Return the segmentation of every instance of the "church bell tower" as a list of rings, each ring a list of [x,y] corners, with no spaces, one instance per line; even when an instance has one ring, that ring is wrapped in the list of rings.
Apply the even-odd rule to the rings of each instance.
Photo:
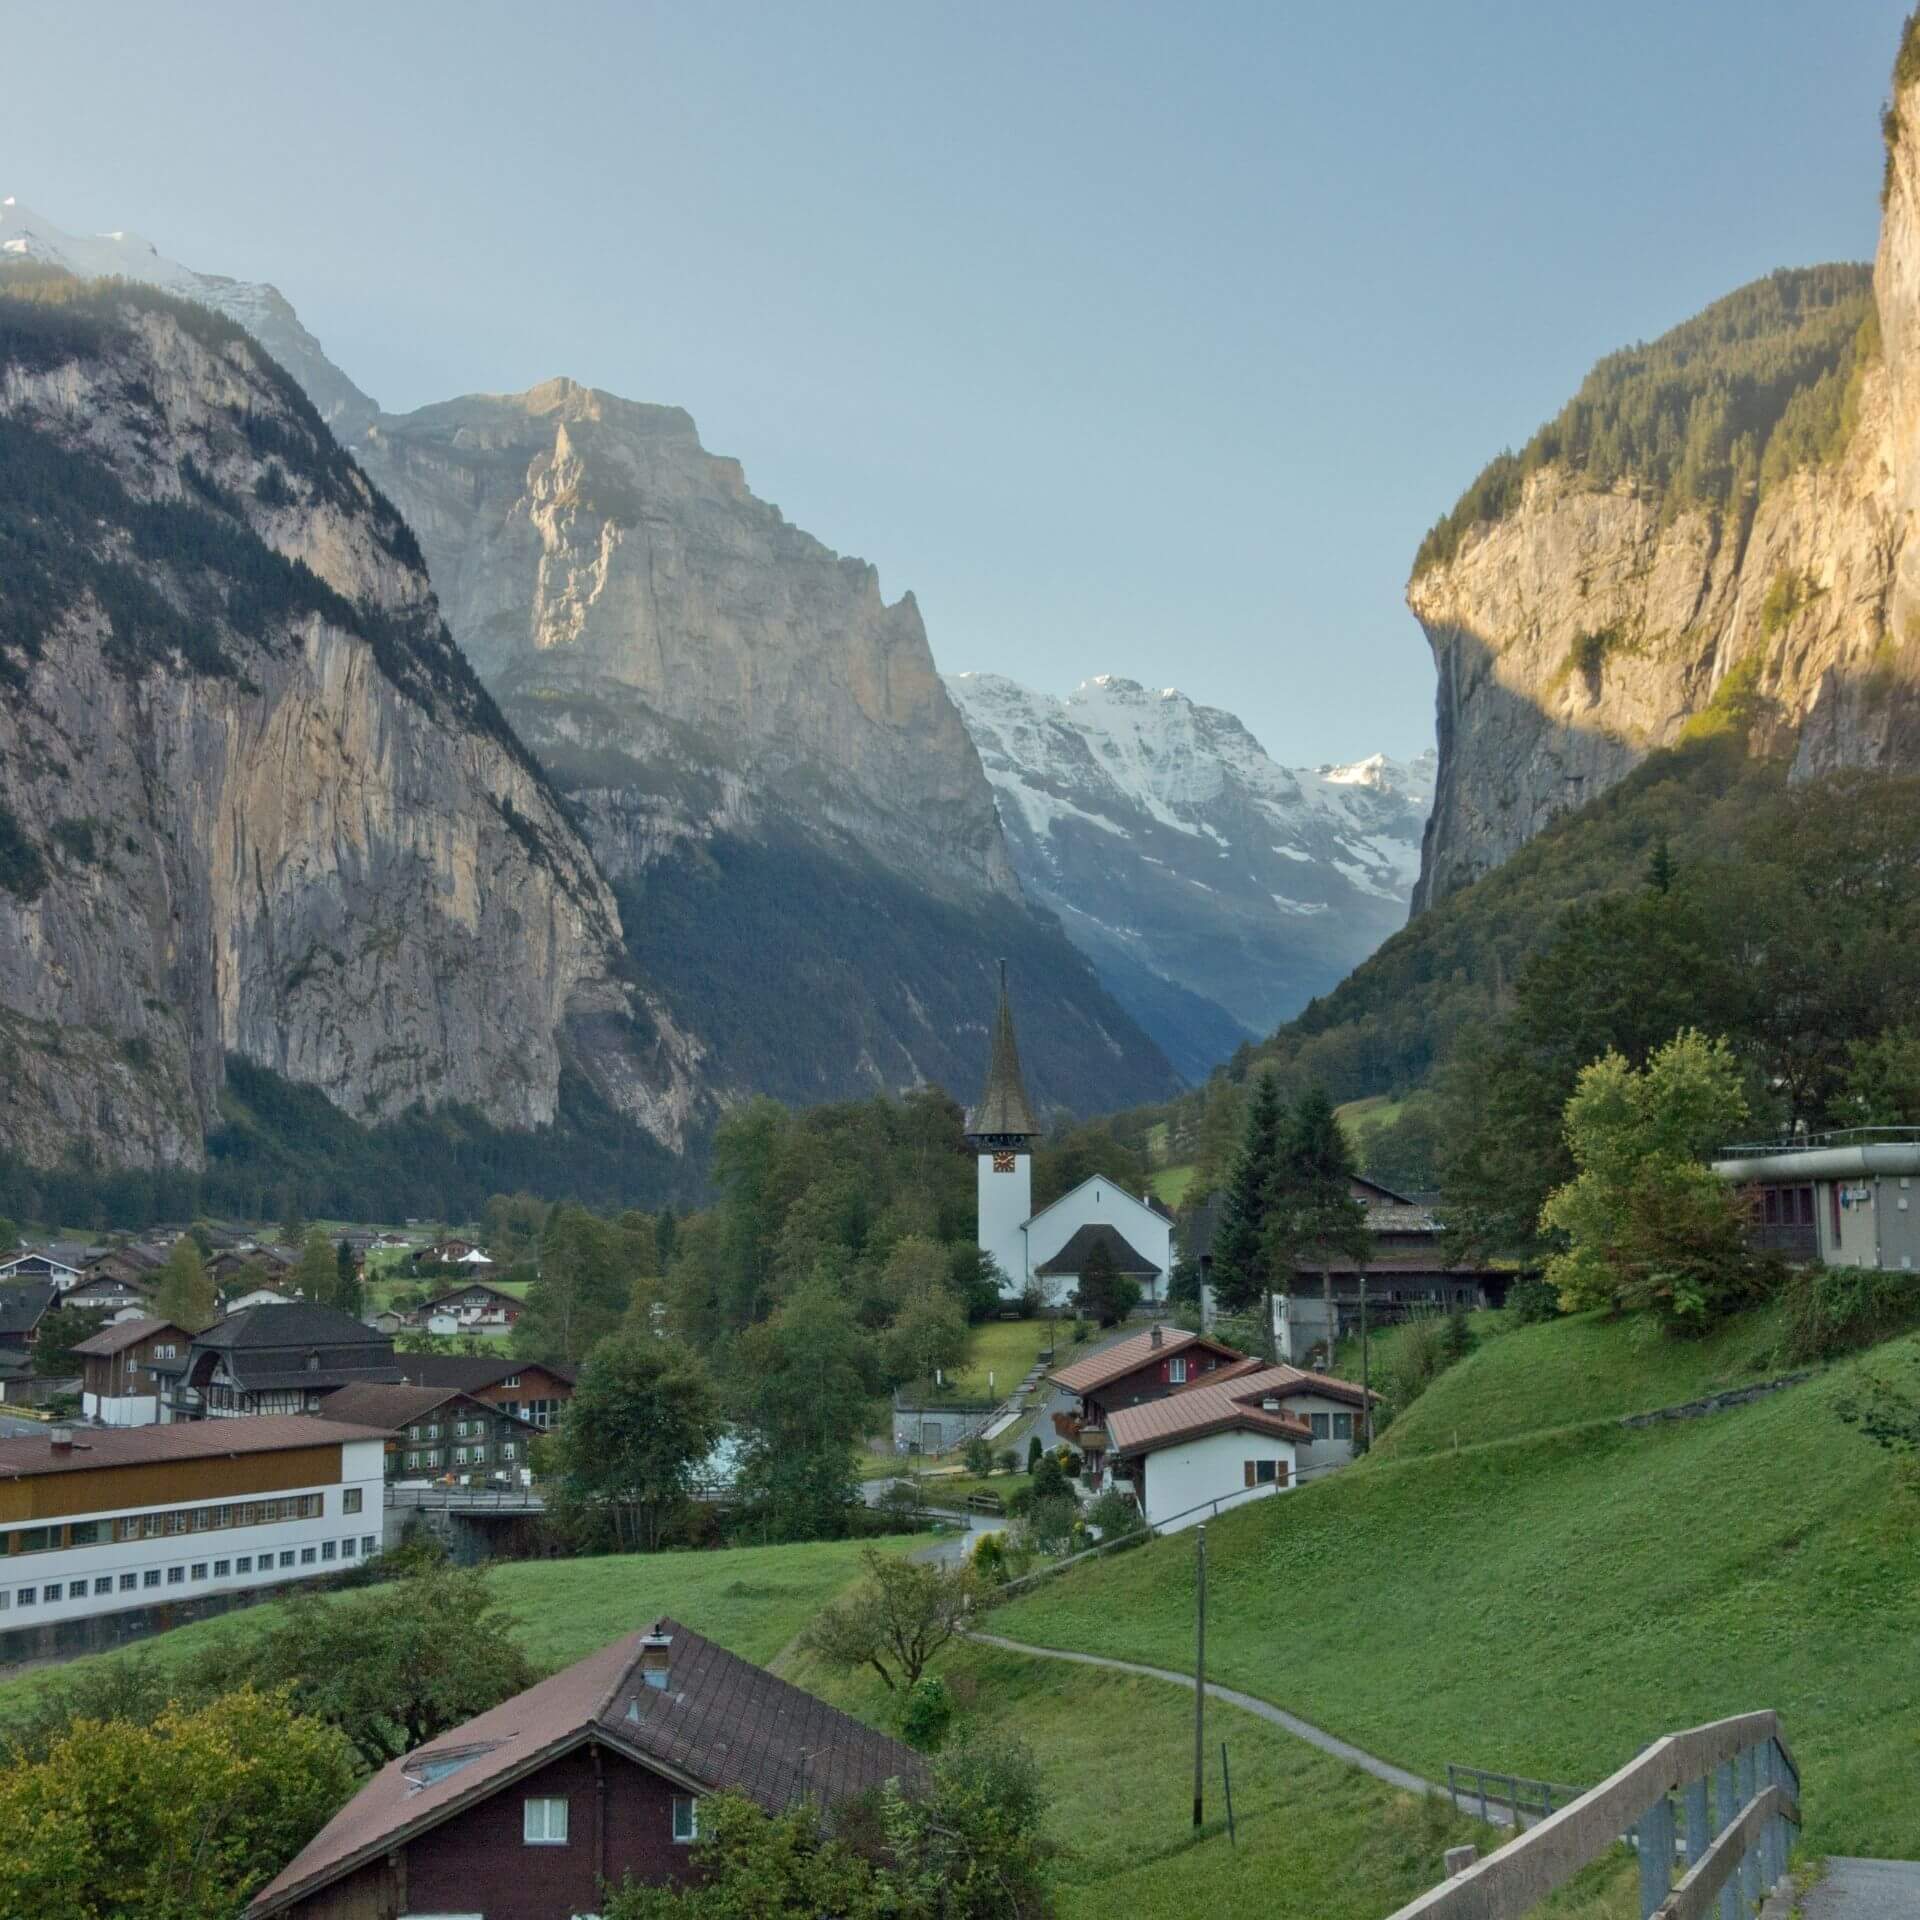
[[[997,1261],[1003,1276],[1003,1295],[1016,1299],[1028,1284],[1025,1225],[1031,1215],[1031,1143],[1038,1133],[1024,1085],[1007,986],[1006,961],[1000,961],[999,1000],[986,1082],[980,1100],[967,1117],[967,1137],[977,1156],[978,1246]]]

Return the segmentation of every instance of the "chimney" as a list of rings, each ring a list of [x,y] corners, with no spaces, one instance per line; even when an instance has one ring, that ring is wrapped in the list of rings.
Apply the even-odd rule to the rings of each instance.
[[[1152,1329],[1150,1335],[1150,1347],[1157,1350],[1162,1344],[1162,1329],[1157,1323]]]
[[[660,1630],[663,1622],[656,1622],[654,1630],[642,1637],[641,1644],[640,1666],[643,1684],[655,1690],[665,1691],[669,1681],[671,1636]]]
[[[72,1426],[63,1422],[52,1426],[48,1432],[53,1453],[58,1456],[70,1455],[73,1449],[74,1439]]]

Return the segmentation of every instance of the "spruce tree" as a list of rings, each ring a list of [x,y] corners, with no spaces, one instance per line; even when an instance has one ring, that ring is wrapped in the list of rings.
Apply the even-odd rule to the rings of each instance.
[[[1363,1270],[1371,1242],[1364,1207],[1351,1190],[1357,1172],[1351,1145],[1324,1090],[1316,1087],[1304,1094],[1289,1117],[1268,1191],[1263,1250],[1267,1284],[1294,1290],[1301,1267],[1319,1267],[1328,1331],[1327,1361],[1330,1368],[1336,1334],[1331,1273],[1333,1260],[1342,1256]],[[1270,1327],[1273,1319],[1270,1302],[1267,1317]]]
[[[1228,1181],[1212,1246],[1211,1283],[1217,1304],[1230,1313],[1246,1312],[1266,1291],[1264,1247],[1269,1193],[1281,1140],[1284,1112],[1275,1075],[1263,1072],[1252,1090],[1240,1150]]]

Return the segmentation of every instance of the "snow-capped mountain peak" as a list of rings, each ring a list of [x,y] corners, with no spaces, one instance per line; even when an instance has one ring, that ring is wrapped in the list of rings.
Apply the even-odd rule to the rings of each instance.
[[[318,340],[302,323],[286,298],[270,283],[242,281],[197,271],[167,257],[142,235],[126,230],[87,235],[65,231],[11,195],[0,200],[0,259],[34,261],[88,279],[115,277],[145,285],[217,310],[248,330],[303,386],[340,438],[350,440],[378,415],[378,406],[327,358]]]
[[[1432,791],[1434,755],[1402,763],[1380,753],[1349,765],[1289,769],[1274,762],[1237,715],[1115,674],[1094,675],[1061,699],[991,673],[960,673],[946,679],[987,771],[1024,887],[1054,909],[1117,994],[1169,1050],[1179,1051],[1179,1036],[1155,1021],[1152,982],[1225,1011],[1231,1034],[1264,1033],[1350,969],[1404,920]],[[1189,1050],[1181,1062],[1190,1072],[1209,1064]]]

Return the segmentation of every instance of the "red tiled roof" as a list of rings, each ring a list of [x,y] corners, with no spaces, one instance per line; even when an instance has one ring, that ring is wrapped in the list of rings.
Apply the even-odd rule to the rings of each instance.
[[[1151,1363],[1154,1359],[1182,1351],[1198,1343],[1222,1355],[1239,1359],[1238,1351],[1210,1338],[1171,1327],[1146,1331],[1119,1342],[1086,1359],[1055,1370],[1048,1378],[1065,1390],[1082,1395]]]
[[[144,1316],[108,1324],[86,1339],[73,1345],[72,1351],[76,1354],[94,1356],[111,1356],[158,1333],[169,1330],[178,1333],[183,1341],[191,1341],[191,1335],[163,1317]]]
[[[928,1770],[919,1755],[764,1670],[727,1652],[665,1617],[649,1631],[670,1636],[668,1687],[647,1687],[639,1666],[644,1634],[629,1635],[383,1768],[258,1896],[247,1911],[252,1920],[263,1920],[585,1740],[594,1739],[697,1790],[738,1789],[772,1812],[809,1797],[826,1809],[894,1778],[913,1788],[924,1784]],[[436,1779],[436,1759],[459,1763]]]
[[[55,1453],[48,1434],[0,1442],[0,1480],[13,1481],[48,1474],[142,1465],[162,1461],[226,1457],[340,1443],[351,1439],[384,1439],[382,1430],[336,1424],[305,1414],[219,1419],[133,1428],[75,1428],[72,1448]]]
[[[1113,1455],[1124,1457],[1220,1431],[1242,1429],[1300,1442],[1312,1440],[1311,1426],[1296,1416],[1260,1408],[1258,1391],[1249,1396],[1244,1380],[1225,1386],[1209,1383],[1183,1393],[1113,1412],[1106,1423]]]

